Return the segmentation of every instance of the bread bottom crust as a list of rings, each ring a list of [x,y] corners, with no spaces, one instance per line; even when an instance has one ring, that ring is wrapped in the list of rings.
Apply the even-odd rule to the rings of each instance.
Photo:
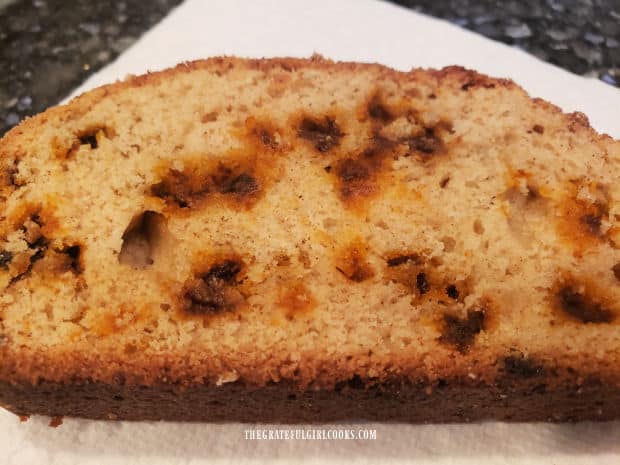
[[[367,387],[351,381],[332,390],[302,390],[282,383],[259,387],[252,387],[233,382],[222,386],[193,386],[182,388],[172,385],[140,386],[117,385],[87,382],[72,385],[44,382],[35,385],[0,383],[0,404],[20,417],[35,414],[53,417],[64,416],[113,420],[152,420],[226,422],[307,423],[363,420],[387,422],[440,423],[466,422],[483,420],[565,422],[588,420],[605,421],[620,418],[620,388],[590,381],[580,385],[567,384],[551,388],[543,383],[526,380],[510,384],[500,383],[493,385],[467,385],[459,381],[436,384],[399,382]]]

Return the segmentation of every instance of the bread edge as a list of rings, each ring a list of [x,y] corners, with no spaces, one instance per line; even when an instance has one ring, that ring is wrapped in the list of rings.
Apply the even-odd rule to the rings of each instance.
[[[66,416],[105,420],[148,420],[228,422],[232,421],[294,424],[360,420],[367,421],[420,423],[458,423],[493,419],[514,422],[544,422],[609,421],[620,417],[620,389],[591,381],[578,386],[570,383],[551,390],[536,380],[522,380],[516,383],[499,383],[495,385],[482,385],[461,380],[453,380],[437,384],[397,382],[366,386],[355,381],[341,383],[334,391],[316,390],[300,391],[290,384],[282,383],[261,387],[249,387],[239,382],[222,386],[197,386],[182,388],[168,385],[144,386],[117,386],[101,383],[66,384],[43,382],[35,386],[0,382],[0,404],[24,420],[31,415],[42,415],[54,418]]]

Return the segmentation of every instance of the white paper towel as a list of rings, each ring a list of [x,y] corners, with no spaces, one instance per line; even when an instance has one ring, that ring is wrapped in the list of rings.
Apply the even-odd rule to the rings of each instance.
[[[333,59],[378,62],[400,69],[460,64],[497,77],[510,77],[535,96],[550,100],[568,111],[581,111],[587,114],[596,129],[620,138],[620,91],[597,81],[581,78],[544,63],[522,52],[444,23],[389,4],[368,0],[254,0],[188,0],[110,65],[93,76],[73,94],[133,74],[165,68],[181,61],[225,54],[259,57],[266,56],[308,56],[316,52]],[[377,441],[246,441],[243,431],[252,426],[239,424],[115,423],[68,419],[57,429],[47,427],[48,418],[33,418],[24,424],[6,411],[0,411],[0,462],[7,465],[46,464],[166,464],[294,462],[331,463],[392,463],[413,462],[423,464],[616,464],[620,463],[620,423],[563,425],[489,423],[469,425],[447,425],[355,424],[353,428],[377,428]]]

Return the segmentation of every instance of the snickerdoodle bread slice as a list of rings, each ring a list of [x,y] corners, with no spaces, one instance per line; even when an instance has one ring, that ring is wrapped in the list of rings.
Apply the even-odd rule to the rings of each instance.
[[[584,114],[563,114],[556,106],[530,97],[511,80],[495,79],[458,67],[400,72],[378,65],[333,62],[314,56],[311,60],[211,58],[99,88],[24,122],[0,140],[0,402],[15,413],[126,419],[313,421],[359,418],[407,421],[455,421],[489,418],[520,420],[612,419],[620,416],[620,143],[591,129]]]

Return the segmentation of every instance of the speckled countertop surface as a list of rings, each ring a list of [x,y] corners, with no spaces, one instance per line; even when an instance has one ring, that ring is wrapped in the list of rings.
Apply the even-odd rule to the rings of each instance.
[[[180,0],[133,0],[121,1],[61,0],[0,0],[0,95],[0,135],[19,122],[23,117],[37,113],[58,102],[90,75],[114,59],[141,36],[147,30],[163,18]]]
[[[0,122],[0,136],[25,117],[39,112],[63,98],[88,76],[115,58],[182,0],[129,0],[121,1],[57,0],[0,0]],[[395,0],[399,4],[449,21],[489,37],[523,49],[545,60],[579,74],[596,77],[611,85],[620,86],[620,0]]]

